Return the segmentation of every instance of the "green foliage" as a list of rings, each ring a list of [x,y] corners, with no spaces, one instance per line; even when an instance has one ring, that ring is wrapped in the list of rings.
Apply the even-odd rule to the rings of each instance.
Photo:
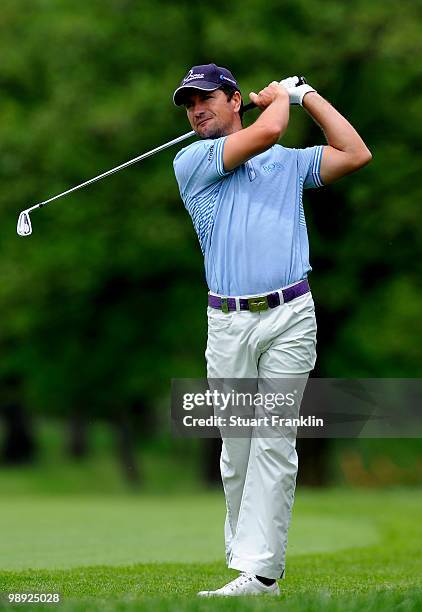
[[[420,76],[416,60],[422,50],[418,26],[421,3],[317,2],[313,0],[215,2],[211,5],[127,0],[94,1],[3,0],[0,11],[0,167],[3,231],[0,237],[1,379],[14,374],[23,380],[22,401],[35,410],[63,413],[77,406],[86,413],[114,415],[131,405],[148,405],[168,391],[170,377],[204,374],[205,312],[206,293],[201,254],[190,220],[180,201],[171,163],[176,149],[148,160],[34,214],[34,235],[24,240],[15,235],[17,212],[190,129],[182,111],[172,106],[171,93],[189,66],[210,60],[231,67],[246,93],[277,77],[302,73],[356,126],[374,154],[374,162],[364,170],[334,186],[306,196],[314,271],[311,279],[320,317],[319,373],[329,375],[393,376],[420,375],[421,352],[418,334],[422,299],[415,289],[420,275],[419,202],[421,198],[416,152],[421,140]],[[301,109],[294,109],[285,143],[297,147],[325,142],[322,134]]]

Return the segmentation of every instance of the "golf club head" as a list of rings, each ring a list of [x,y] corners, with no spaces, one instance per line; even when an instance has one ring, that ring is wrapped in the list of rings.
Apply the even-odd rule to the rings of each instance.
[[[30,217],[28,211],[22,211],[19,216],[17,224],[17,234],[24,237],[32,234],[32,229]]]

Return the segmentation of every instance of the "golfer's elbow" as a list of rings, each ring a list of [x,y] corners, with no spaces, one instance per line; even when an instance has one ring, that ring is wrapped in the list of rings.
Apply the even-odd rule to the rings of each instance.
[[[271,122],[260,127],[260,139],[264,147],[268,148],[272,146],[278,142],[287,127],[281,124]]]
[[[355,164],[357,165],[356,169],[361,168],[367,165],[372,159],[372,154],[370,150],[365,145],[362,149],[357,155]]]
[[[349,172],[354,172],[367,165],[372,159],[372,155],[369,149],[364,145],[356,150],[348,154],[348,160]]]
[[[273,129],[268,135],[268,147],[270,147],[277,143],[280,139],[284,131],[285,130]]]

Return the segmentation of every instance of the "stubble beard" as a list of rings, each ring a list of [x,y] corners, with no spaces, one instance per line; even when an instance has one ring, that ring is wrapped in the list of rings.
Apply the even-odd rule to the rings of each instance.
[[[220,130],[216,130],[207,134],[199,135],[201,139],[216,139],[226,135],[225,134],[224,131]]]
[[[230,133],[227,126],[220,126],[222,125],[218,126],[211,127],[209,131],[207,129],[206,131],[202,133],[198,133],[198,136],[202,139],[214,139],[219,138],[226,135]]]

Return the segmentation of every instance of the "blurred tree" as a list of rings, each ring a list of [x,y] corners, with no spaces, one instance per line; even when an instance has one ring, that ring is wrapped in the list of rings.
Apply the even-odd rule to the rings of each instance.
[[[32,423],[32,419],[22,405],[20,392],[21,380],[16,375],[10,374],[2,378],[0,386],[0,392],[2,400],[0,410],[0,415],[3,421],[3,433],[0,451],[0,464],[7,466],[12,466],[30,463],[34,459],[36,452],[36,442]]]
[[[0,204],[4,220],[0,243],[0,305],[2,314],[0,379],[13,369],[22,380],[21,405],[33,412],[133,423],[133,405],[139,414],[154,413],[159,421],[160,400],[168,394],[170,377],[196,377],[205,373],[206,294],[201,253],[188,216],[180,200],[171,167],[175,149],[148,160],[34,214],[34,236],[23,241],[14,233],[18,211],[190,129],[182,111],[171,106],[172,91],[190,65],[211,61],[231,67],[246,92],[289,74],[303,74],[357,127],[375,156],[368,168],[334,186],[307,194],[305,203],[314,271],[311,277],[319,325],[318,376],[419,376],[422,359],[418,334],[422,301],[420,283],[419,161],[416,155],[421,139],[420,72],[415,58],[421,55],[420,1],[371,3],[358,0],[343,4],[313,0],[275,0],[269,4],[251,0],[202,4],[122,0],[49,2],[45,0],[3,0],[0,10],[0,156]],[[290,125],[283,144],[300,147],[324,142],[323,134],[301,109],[292,109]],[[135,430],[144,427],[135,416]]]

